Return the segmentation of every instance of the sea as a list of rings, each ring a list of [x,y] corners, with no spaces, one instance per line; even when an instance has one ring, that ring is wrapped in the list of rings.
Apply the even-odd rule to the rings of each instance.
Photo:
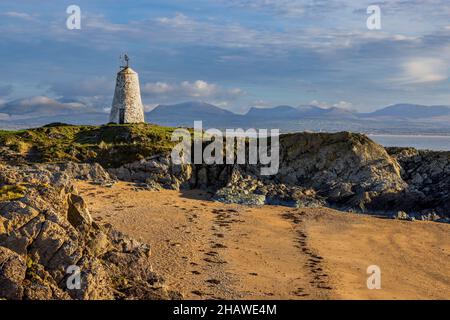
[[[382,145],[386,147],[412,147],[418,149],[424,150],[445,151],[450,151],[450,136],[424,135],[396,135],[384,134],[380,135],[376,134],[368,134],[369,138]]]

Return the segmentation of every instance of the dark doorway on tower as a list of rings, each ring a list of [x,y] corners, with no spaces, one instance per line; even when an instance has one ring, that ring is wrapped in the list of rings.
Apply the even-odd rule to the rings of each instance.
[[[125,122],[125,110],[124,108],[120,108],[119,111],[119,124],[124,124]]]

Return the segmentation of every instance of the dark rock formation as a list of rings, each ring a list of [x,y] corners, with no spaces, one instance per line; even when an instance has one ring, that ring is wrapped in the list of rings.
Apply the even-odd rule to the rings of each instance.
[[[406,210],[427,213],[432,216],[435,214],[439,215],[450,216],[449,207],[450,209],[450,152],[440,152],[421,150],[420,151],[412,148],[386,148],[392,157],[398,161],[402,168],[401,175],[403,180],[407,183],[408,187],[406,195],[407,199],[403,205]]]

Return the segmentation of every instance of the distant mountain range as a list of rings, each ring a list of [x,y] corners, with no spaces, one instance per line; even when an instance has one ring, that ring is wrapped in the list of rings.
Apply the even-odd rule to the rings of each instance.
[[[152,119],[158,121],[168,121],[181,122],[192,119],[207,121],[217,120],[217,117],[223,118],[219,121],[225,121],[229,119],[235,120],[237,119],[247,121],[261,120],[265,121],[270,120],[283,120],[327,118],[332,119],[349,119],[382,118],[389,117],[397,119],[426,119],[445,116],[450,116],[450,106],[430,106],[410,104],[397,104],[386,107],[371,113],[362,113],[338,107],[324,108],[312,105],[303,105],[298,107],[294,107],[285,105],[268,108],[251,107],[249,111],[244,115],[239,115],[210,104],[202,102],[187,102],[185,103],[170,105],[160,105],[146,114]]]
[[[450,106],[429,106],[409,104],[398,104],[386,107],[371,113],[362,113],[338,107],[324,108],[312,105],[304,105],[296,107],[284,105],[271,108],[261,108],[253,107],[245,114],[237,114],[203,102],[187,102],[173,105],[160,105],[146,114],[147,121],[170,126],[192,126],[194,120],[202,120],[205,127],[231,128],[237,126],[244,127],[256,127],[273,128],[277,127],[285,131],[293,131],[304,130],[307,123],[312,125],[306,130],[321,131],[336,131],[341,129],[345,130],[346,123],[350,128],[361,128],[355,131],[365,130],[385,132],[404,130],[408,131],[408,127],[422,131],[433,122],[434,126],[430,130],[442,127],[444,131],[448,129],[450,134]]]
[[[151,111],[146,113],[147,122],[170,126],[177,126],[192,127],[195,120],[202,120],[204,127],[229,128],[280,128],[282,132],[295,131],[340,131],[344,130],[371,133],[443,133],[450,134],[450,106],[430,106],[411,104],[395,104],[370,113],[360,113],[355,111],[337,107],[325,108],[313,105],[290,106],[284,105],[268,108],[251,107],[246,114],[237,114],[232,112],[204,102],[187,102],[173,105],[159,105]],[[0,106],[0,129],[22,128],[42,125],[52,122],[64,122],[76,124],[99,124],[108,122],[108,114],[89,107],[78,101],[56,100],[44,97],[36,97],[13,101]]]
[[[376,111],[371,113],[365,114],[359,114],[360,117],[391,117],[409,119],[426,119],[445,116],[450,116],[450,106],[429,106],[409,104],[396,104]]]

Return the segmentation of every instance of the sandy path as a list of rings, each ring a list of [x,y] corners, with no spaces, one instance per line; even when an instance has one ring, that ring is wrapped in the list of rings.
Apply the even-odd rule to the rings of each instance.
[[[410,223],[342,213],[328,209],[311,209],[303,210],[272,206],[253,208],[207,201],[208,195],[200,191],[181,192],[164,190],[159,192],[145,191],[136,191],[132,184],[118,183],[110,189],[79,182],[78,188],[87,201],[94,220],[111,223],[119,230],[151,245],[154,268],[167,279],[170,286],[181,291],[186,299],[314,299],[345,298],[354,299],[377,298],[393,299],[398,298],[450,298],[450,254],[450,225],[417,222]],[[378,264],[382,270],[382,290],[368,290],[366,286],[366,267],[372,264]]]

